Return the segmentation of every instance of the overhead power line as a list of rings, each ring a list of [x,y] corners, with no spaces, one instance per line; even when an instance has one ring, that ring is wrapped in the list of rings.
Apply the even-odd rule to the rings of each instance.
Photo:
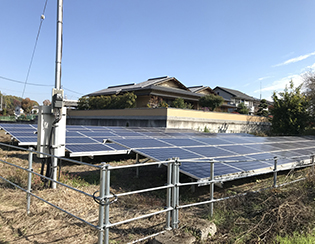
[[[1,76],[0,75],[0,79],[1,79],[17,83],[21,84],[25,84],[23,83],[25,82],[17,80]],[[53,84],[49,85],[43,84],[31,83],[27,83],[27,85],[37,86],[42,87],[53,87]],[[63,86],[63,89],[68,91],[79,95],[83,95],[84,94],[68,89]]]
[[[14,82],[16,83],[25,84],[25,82],[12,79],[1,76],[0,75],[0,79],[2,79]],[[37,86],[41,86],[52,87],[53,85],[38,84],[34,83],[27,83],[28,85]],[[24,92],[23,90],[23,94],[24,96]]]
[[[33,50],[33,51],[30,62],[27,74],[24,84],[23,92],[22,93],[22,97],[24,97],[25,90],[28,79],[32,65],[36,49],[38,40],[39,38],[40,33],[42,24],[45,18],[45,12],[48,0],[45,1],[45,2],[43,11],[41,16],[40,23],[37,35],[35,42],[35,44]]]
[[[82,93],[76,92],[72,90],[68,89],[63,86],[63,89],[71,92],[79,95],[84,95]]]

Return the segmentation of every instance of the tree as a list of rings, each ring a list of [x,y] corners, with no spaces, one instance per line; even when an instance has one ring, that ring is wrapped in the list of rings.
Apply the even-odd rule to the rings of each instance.
[[[175,108],[179,108],[183,109],[187,108],[187,104],[185,103],[183,98],[177,97],[179,98],[177,98],[173,101],[173,105]]]
[[[34,101],[29,98],[26,98],[21,101],[21,105],[25,113],[27,114],[31,113],[31,112],[33,108],[33,106],[37,104],[38,103]]]
[[[205,107],[209,108],[210,111],[212,111],[216,108],[222,105],[224,101],[223,97],[222,97],[218,95],[210,94],[205,96],[204,96],[199,99],[199,104],[201,107]]]
[[[301,93],[301,89],[302,85],[295,88],[293,83],[291,79],[289,89],[287,85],[283,92],[278,93],[274,92],[272,97],[273,99],[273,108],[271,111],[272,117],[272,129],[274,133],[291,135],[302,134],[306,128],[309,124],[310,120],[309,105],[309,98]]]
[[[309,100],[309,110],[314,117],[315,107],[315,72],[314,70],[310,70],[304,74],[303,79],[305,88],[305,93],[307,97]]]
[[[259,108],[256,114],[256,115],[261,116],[267,117],[269,113],[268,112],[268,105],[266,100],[264,99],[263,98],[260,102],[259,106],[257,107]]]
[[[136,100],[137,96],[134,93],[130,92],[132,93],[127,92],[122,95],[101,96],[83,97],[79,98],[78,104],[78,108],[79,110],[100,109],[117,109],[132,108],[136,106]]]
[[[243,103],[238,104],[237,108],[237,112],[241,114],[248,114],[249,112],[249,110],[247,106],[242,102]]]
[[[47,99],[43,101],[43,105],[46,106],[52,105],[51,104],[51,103],[49,99]]]
[[[80,99],[79,97],[77,109],[82,110],[86,110],[90,109],[89,100],[89,98],[87,97],[81,97]]]

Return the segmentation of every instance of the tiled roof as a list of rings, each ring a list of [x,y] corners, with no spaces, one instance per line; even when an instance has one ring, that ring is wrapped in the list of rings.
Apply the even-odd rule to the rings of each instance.
[[[227,92],[236,97],[241,99],[250,100],[255,100],[255,98],[248,95],[237,90],[235,90],[228,88],[221,87],[217,86],[217,87],[213,89],[216,90],[217,88]]]
[[[182,89],[177,89],[179,90],[184,90],[189,91],[189,89],[180,82],[174,77],[163,76],[165,77],[160,77],[148,79],[148,80],[137,84],[133,83],[134,84],[127,84],[115,86],[111,86],[105,89],[100,90],[86,95],[87,96],[109,95],[113,94],[117,94],[123,92],[130,92],[143,89],[148,88],[159,85],[161,83],[165,82],[169,80],[176,80]],[[171,89],[175,89],[177,88],[168,88]],[[169,87],[165,87],[166,89]]]

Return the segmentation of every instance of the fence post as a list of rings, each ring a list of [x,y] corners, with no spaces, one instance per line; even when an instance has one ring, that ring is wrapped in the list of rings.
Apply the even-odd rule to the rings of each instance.
[[[99,216],[98,225],[99,229],[98,244],[103,244],[104,238],[104,216],[105,204],[104,206],[105,189],[106,167],[106,163],[102,162],[101,164],[100,175],[100,185],[99,196],[101,205],[100,203],[99,206]]]
[[[312,154],[311,157],[312,169],[311,167],[312,172],[311,170],[313,176],[314,174],[314,154]]]
[[[169,162],[167,168],[167,186],[170,186],[172,183],[172,170],[173,162]],[[166,206],[166,208],[170,208],[171,206],[172,193],[172,189],[171,188],[167,188]],[[171,213],[169,210],[166,214],[166,229],[169,230],[171,229],[170,225]]]
[[[274,176],[274,180],[273,178],[274,181],[273,186],[274,187],[276,188],[277,186],[277,157],[274,157],[274,171],[273,169],[274,173],[273,172]]]
[[[33,168],[32,170],[33,156],[33,150],[32,148],[28,148],[32,151],[29,151],[28,160],[28,173],[27,190],[27,215],[30,214],[31,194],[30,196],[31,190],[32,174]]]
[[[178,158],[174,158],[175,162],[173,164],[173,170],[172,175],[173,173],[172,181],[174,186],[173,189],[173,198],[172,205],[173,209],[172,213],[172,227],[173,229],[177,229],[178,227],[178,209],[177,207],[179,203],[179,185],[178,187],[179,179],[179,166],[180,164],[178,160],[180,159]]]
[[[210,161],[210,180],[213,181],[214,179],[214,161],[212,158]],[[214,184],[212,181],[210,184],[210,200],[212,201],[214,199]],[[213,202],[211,202],[210,205],[210,215],[212,218],[213,214],[213,204],[214,206]]]
[[[109,244],[109,230],[108,225],[110,224],[109,219],[109,211],[110,203],[109,205],[110,191],[110,171],[108,163],[106,166],[106,170],[105,172],[106,176],[105,183],[105,244]]]

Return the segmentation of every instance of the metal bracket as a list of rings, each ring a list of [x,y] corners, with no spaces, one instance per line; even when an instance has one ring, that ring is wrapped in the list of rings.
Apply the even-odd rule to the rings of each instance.
[[[100,197],[96,197],[95,194],[100,191],[98,190],[93,193],[93,198],[95,202],[102,206],[113,204],[114,202],[118,201],[118,196],[111,192],[110,192],[113,196],[115,199],[111,201],[110,201],[107,203],[102,203],[102,201],[98,198]]]

